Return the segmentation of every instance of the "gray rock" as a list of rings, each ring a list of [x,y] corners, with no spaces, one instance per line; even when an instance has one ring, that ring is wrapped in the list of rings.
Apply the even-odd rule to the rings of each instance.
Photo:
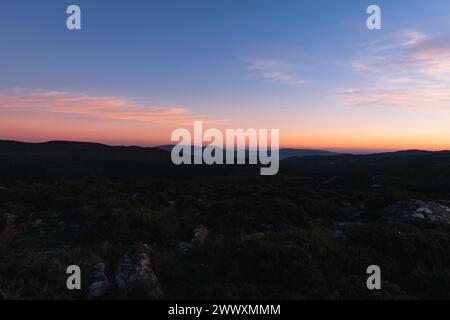
[[[274,225],[272,224],[263,224],[261,225],[262,229],[266,230],[270,231],[268,230],[272,230],[274,229]]]
[[[186,242],[182,242],[178,243],[176,248],[178,252],[179,253],[183,255],[187,254],[194,246],[193,244]]]
[[[255,233],[254,233],[247,235],[247,239],[260,239],[264,237],[265,235],[265,233],[261,232],[257,232]]]
[[[106,294],[110,290],[112,286],[105,272],[106,266],[102,261],[93,266],[93,272],[90,278],[90,283],[88,291],[88,299],[95,299],[100,298]]]
[[[361,226],[365,225],[365,223],[358,221],[351,221],[349,222],[344,222],[336,223],[336,226],[339,228],[344,228],[348,227]]]
[[[404,221],[405,222],[411,221],[418,222],[428,222],[435,223],[450,224],[450,201],[443,200],[426,202],[419,200],[409,200],[397,202],[391,205],[382,210],[381,211],[381,216],[386,220],[394,222]]]
[[[119,260],[116,273],[116,280],[119,294],[122,299],[130,299],[153,300],[163,299],[164,297],[163,291],[158,279],[153,269],[151,261],[152,257],[152,249],[147,244],[138,244],[129,249],[127,253]]]
[[[107,282],[102,281],[98,281],[96,282],[92,282],[89,287],[89,291],[88,298],[91,299],[96,299],[100,298],[105,295],[105,294],[110,288],[110,284]]]
[[[88,233],[92,225],[91,223],[76,223],[72,224],[66,224],[62,225],[62,230],[61,230],[65,235],[75,237],[79,237],[84,235]]]
[[[411,218],[415,219],[416,220],[425,220],[425,216],[421,213],[416,213],[412,214]]]
[[[348,208],[352,208],[352,203],[348,201],[342,200],[339,201],[340,205],[341,205]]]
[[[18,216],[10,213],[5,213],[4,216],[4,218],[7,224],[13,224],[18,218]]]
[[[37,253],[40,255],[46,257],[53,257],[61,254],[64,253],[65,249],[64,247],[58,247],[54,248],[50,248],[46,250]]]
[[[177,201],[172,200],[168,201],[169,208],[170,207],[175,207],[176,206],[176,202]]]
[[[208,236],[208,231],[206,227],[202,225],[199,225],[194,231],[194,238],[190,241],[193,243],[201,244],[205,241]]]
[[[49,218],[54,220],[55,219],[61,218],[59,217],[63,214],[60,212],[51,212],[49,213],[48,214]]]
[[[346,241],[347,239],[347,237],[343,230],[338,229],[334,229],[329,231],[331,238],[332,238],[339,241]]]

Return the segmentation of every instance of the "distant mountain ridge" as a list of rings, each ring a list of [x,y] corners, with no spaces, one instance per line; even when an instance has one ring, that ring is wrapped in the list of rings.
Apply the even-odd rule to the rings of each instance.
[[[142,151],[146,150],[160,153],[162,151],[170,152],[175,145],[162,145],[150,147],[134,146],[112,146],[107,144],[92,142],[85,142],[58,140],[54,140],[45,142],[24,142],[12,140],[0,140],[0,152],[8,151],[26,150],[30,151],[37,150],[43,151],[62,150],[68,148],[72,148],[75,150],[95,150],[99,151],[103,150]],[[290,148],[280,148],[280,159],[282,160],[290,158],[303,157],[330,156],[359,156],[380,157],[384,158],[388,157],[411,156],[423,155],[430,154],[449,153],[450,150],[432,151],[415,149],[403,150],[388,152],[378,152],[359,154],[348,152],[335,152],[326,150],[316,149]]]
[[[327,156],[340,155],[343,153],[338,153],[325,150],[306,149],[286,148],[281,148],[279,151],[280,156],[280,160],[296,157],[322,156]],[[153,147],[155,148],[163,150],[170,152],[174,146],[175,145],[164,145],[160,146]],[[245,151],[248,152],[248,150]]]
[[[98,143],[55,141],[40,143],[31,143],[0,140],[0,182],[23,180],[24,181],[34,181],[60,179],[69,179],[95,176],[123,180],[186,179],[228,179],[234,177],[260,177],[260,165],[210,166],[203,165],[193,166],[177,166],[172,163],[170,154],[164,147],[110,146]],[[281,153],[280,174],[309,176],[336,175],[350,173],[358,178],[369,174],[375,176],[388,172],[395,177],[404,171],[406,176],[419,176],[420,170],[424,171],[420,179],[443,180],[450,176],[450,151],[436,151],[408,150],[396,152],[369,154],[336,154],[328,151],[300,149],[282,149]]]
[[[115,179],[138,180],[161,179],[176,179],[202,177],[227,176],[234,174],[240,175],[257,174],[259,167],[254,165],[250,166],[177,166],[172,163],[170,153],[159,148],[131,146],[111,146],[104,144],[87,142],[53,141],[38,143],[34,143],[0,140],[0,181],[25,180],[36,180],[69,179],[92,176],[103,176]]]

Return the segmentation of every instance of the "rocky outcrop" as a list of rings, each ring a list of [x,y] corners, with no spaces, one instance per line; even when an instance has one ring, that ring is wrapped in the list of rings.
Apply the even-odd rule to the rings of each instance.
[[[329,230],[329,233],[332,239],[339,241],[345,241],[347,240],[347,236],[343,230],[336,228],[334,229]]]
[[[189,251],[193,249],[194,245],[190,243],[186,242],[181,242],[179,243],[178,243],[176,248],[178,253],[183,255],[188,253]]]
[[[90,281],[88,292],[88,299],[97,299],[102,297],[110,290],[112,286],[105,272],[106,266],[102,261],[93,266],[93,272],[91,276]]]
[[[147,244],[139,244],[132,247],[118,262],[116,272],[116,279],[118,291],[121,299],[125,299],[156,300],[164,298],[163,290],[153,269],[151,261],[152,257],[152,250]]]
[[[205,226],[201,225],[198,226],[198,227],[194,229],[193,234],[194,235],[190,242],[179,242],[176,247],[177,252],[182,255],[186,254],[190,251],[196,246],[202,245],[204,243],[208,236],[208,230]]]
[[[63,246],[58,246],[60,247],[52,247],[42,251],[38,252],[39,255],[44,256],[50,258],[57,256],[64,253],[66,250],[67,249]]]
[[[427,202],[419,200],[409,200],[407,201],[401,201],[387,207],[381,211],[381,217],[386,220],[394,222],[404,221],[405,222],[420,222],[437,223],[450,224],[450,201],[446,201],[444,200]]]
[[[9,244],[9,243],[13,243],[16,236],[19,232],[19,229],[16,223],[18,216],[13,214],[7,213],[5,213],[2,217],[3,222],[2,220],[0,222],[5,225],[0,235],[0,243],[3,242]]]
[[[3,219],[4,219],[6,223],[11,223],[11,224],[15,222],[18,218],[18,216],[10,213],[6,213],[3,215]]]
[[[194,231],[194,236],[192,240],[191,239],[191,243],[196,244],[201,244],[205,241],[208,236],[208,231],[206,227],[202,225],[199,225]]]
[[[263,232],[254,232],[256,233],[252,233],[246,236],[247,239],[250,240],[256,239],[260,239],[265,237],[265,233]]]

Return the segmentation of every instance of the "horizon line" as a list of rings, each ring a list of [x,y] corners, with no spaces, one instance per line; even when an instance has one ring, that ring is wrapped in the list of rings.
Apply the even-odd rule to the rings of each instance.
[[[427,149],[417,148],[395,149],[377,149],[355,148],[337,148],[333,147],[329,148],[325,147],[314,147],[280,146],[278,150],[287,150],[291,149],[296,150],[311,150],[333,152],[339,154],[365,154],[388,153],[411,151],[428,152],[450,152],[450,149]],[[0,138],[0,142],[10,142],[32,144],[41,144],[59,142],[74,143],[95,144],[104,145],[110,147],[126,147],[162,149],[162,147],[174,146],[177,144],[150,144],[146,145],[142,144],[124,143],[113,143],[94,141],[66,140],[57,139],[51,140],[33,141],[29,140],[3,139]],[[233,148],[236,150],[242,150],[242,148]],[[194,148],[194,145],[190,146]],[[228,150],[225,147],[224,150]],[[201,146],[205,147],[206,145]]]

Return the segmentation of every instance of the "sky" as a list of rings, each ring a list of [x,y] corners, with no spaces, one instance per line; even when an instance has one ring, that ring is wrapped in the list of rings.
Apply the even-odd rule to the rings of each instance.
[[[450,150],[450,4],[448,0],[342,1],[326,0],[132,0],[124,1],[52,0],[0,0],[0,139],[37,142],[52,140],[90,141],[118,145],[136,145],[149,146],[170,143],[171,132],[177,128],[192,129],[194,120],[203,120],[205,128],[249,128],[280,129],[281,147],[317,148],[344,151],[373,151],[411,149]],[[82,29],[69,31],[66,27],[66,7],[76,3],[81,9]],[[370,30],[366,27],[367,7],[375,3],[381,8],[382,30]]]

